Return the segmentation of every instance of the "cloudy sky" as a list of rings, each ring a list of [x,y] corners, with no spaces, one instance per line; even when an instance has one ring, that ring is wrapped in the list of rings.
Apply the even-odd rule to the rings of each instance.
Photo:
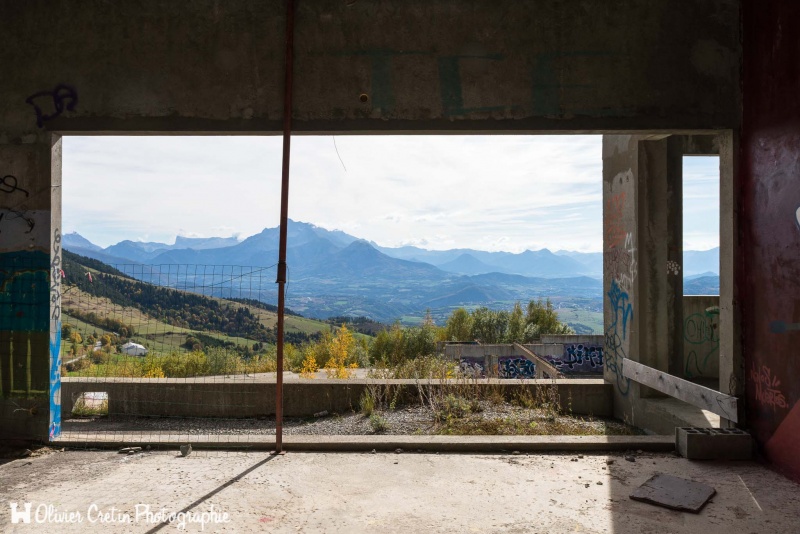
[[[289,217],[342,231],[388,246],[412,244],[433,250],[460,247],[517,252],[541,248],[598,251],[602,249],[601,136],[327,136],[323,137],[293,137]],[[243,238],[279,224],[281,137],[183,137],[65,137],[63,163],[63,224],[66,232],[76,231],[97,245],[108,246],[124,239],[173,243],[176,235],[203,237],[236,235]],[[718,204],[718,158],[685,158],[685,248],[701,250],[718,246],[718,216],[707,209]]]

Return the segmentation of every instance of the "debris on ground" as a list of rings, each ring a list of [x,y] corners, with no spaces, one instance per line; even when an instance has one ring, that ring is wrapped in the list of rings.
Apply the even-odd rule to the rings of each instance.
[[[181,455],[184,457],[188,456],[192,451],[192,447],[190,443],[185,445],[181,445],[180,448]]]
[[[126,447],[122,448],[117,452],[120,454],[134,454],[142,451],[142,447]]]

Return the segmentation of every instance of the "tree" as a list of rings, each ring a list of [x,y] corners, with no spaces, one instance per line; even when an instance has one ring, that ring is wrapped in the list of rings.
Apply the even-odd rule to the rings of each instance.
[[[445,330],[445,337],[447,341],[472,341],[473,318],[465,308],[461,307],[452,312],[446,323]]]
[[[472,316],[473,320],[472,337],[480,341],[485,344],[495,344],[504,342],[509,320],[509,314],[505,311],[493,311],[485,307],[480,307],[473,311]]]
[[[524,314],[521,306],[519,302],[516,302],[512,311],[509,317],[507,330],[506,331],[506,343],[523,343],[525,340],[525,328],[526,326]]]
[[[528,304],[526,317],[525,338],[526,342],[537,340],[543,335],[560,335],[575,334],[574,330],[565,323],[560,322],[549,298],[543,303],[541,299],[535,300],[531,300]]]
[[[330,358],[326,366],[326,371],[329,378],[345,379],[350,378],[352,365],[348,365],[347,361],[355,345],[355,341],[351,332],[343,324],[335,336],[331,340],[329,344]]]

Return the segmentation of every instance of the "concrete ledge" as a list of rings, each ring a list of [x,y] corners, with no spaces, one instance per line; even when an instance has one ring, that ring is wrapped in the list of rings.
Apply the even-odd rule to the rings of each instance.
[[[244,378],[206,377],[194,379],[172,379],[68,378],[62,380],[62,412],[65,418],[71,414],[76,399],[82,392],[107,392],[109,414],[152,416],[241,418],[275,414],[276,383],[272,381]],[[284,415],[290,417],[306,417],[318,412],[343,413],[358,408],[361,397],[368,388],[399,388],[402,396],[410,401],[419,397],[419,389],[463,391],[500,394],[509,399],[523,392],[546,396],[546,389],[556,384],[562,409],[577,415],[592,415],[602,417],[613,417],[613,387],[602,380],[506,380],[488,379],[464,381],[432,380],[428,381],[402,380],[353,380],[298,380],[284,383]]]
[[[458,452],[469,453],[492,452],[598,452],[636,450],[652,452],[669,452],[675,449],[675,436],[438,436],[371,435],[361,436],[330,436],[291,435],[282,437],[285,451],[298,452],[322,451],[331,452],[347,452],[394,451],[399,448],[406,452]],[[75,432],[64,432],[60,438],[50,443],[53,447],[116,449],[128,446],[150,446],[154,449],[178,449],[179,445],[191,443],[194,449],[251,450],[275,450],[275,436],[255,435],[193,435],[172,433],[135,432],[82,434]]]

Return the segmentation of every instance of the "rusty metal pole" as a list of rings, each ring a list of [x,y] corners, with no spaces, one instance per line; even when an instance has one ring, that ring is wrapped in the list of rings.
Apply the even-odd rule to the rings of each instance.
[[[287,279],[287,266],[286,262],[290,161],[290,146],[292,121],[293,57],[294,10],[294,0],[287,0],[286,23],[284,109],[281,201],[279,253],[276,282],[278,287],[277,350],[276,403],[276,454],[282,454],[283,398],[284,334],[285,286]]]

